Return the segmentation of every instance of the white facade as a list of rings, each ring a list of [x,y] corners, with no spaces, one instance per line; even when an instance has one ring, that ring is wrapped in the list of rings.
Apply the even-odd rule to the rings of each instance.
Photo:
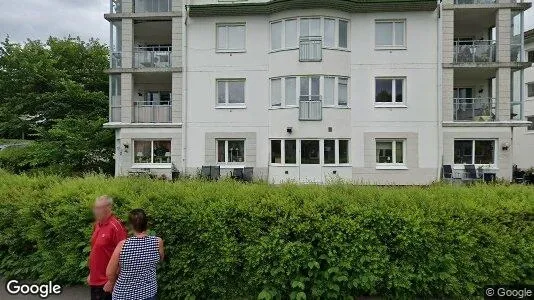
[[[325,182],[338,179],[367,184],[427,184],[440,179],[442,164],[451,164],[459,171],[467,161],[457,162],[458,146],[467,147],[462,141],[473,140],[473,147],[494,147],[493,156],[476,157],[481,150],[473,150],[471,157],[477,167],[493,170],[500,178],[511,178],[512,151],[500,149],[503,143],[512,143],[512,130],[523,130],[527,124],[521,117],[510,120],[511,86],[511,73],[524,68],[525,63],[510,60],[511,15],[516,11],[521,13],[528,5],[509,3],[471,5],[447,3],[441,5],[425,0],[402,3],[368,4],[354,0],[352,8],[338,2],[293,0],[281,9],[275,1],[228,2],[200,0],[183,3],[173,0],[167,5],[173,11],[141,13],[131,6],[131,0],[122,0],[123,12],[107,14],[108,21],[121,22],[120,35],[116,34],[112,23],[112,51],[121,53],[121,65],[111,67],[111,120],[106,126],[117,129],[117,175],[141,172],[170,175],[171,171],[197,175],[202,166],[220,166],[223,177],[238,168],[253,167],[255,176],[272,182]],[[495,61],[460,63],[454,60],[459,51],[453,42],[469,36],[471,40],[496,39]],[[499,116],[491,119],[485,113],[459,118],[457,99],[453,93],[472,93],[475,88],[478,94],[467,98],[496,98],[500,105],[492,112]],[[473,17],[494,30],[478,36],[482,31],[466,22]],[[117,93],[117,76],[122,79]]]

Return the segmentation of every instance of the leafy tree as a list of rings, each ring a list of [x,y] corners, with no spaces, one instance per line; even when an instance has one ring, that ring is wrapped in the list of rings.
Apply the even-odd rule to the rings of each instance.
[[[8,39],[0,44],[0,138],[19,138],[24,137],[36,140],[25,151],[15,150],[20,163],[15,171],[60,169],[68,174],[91,171],[112,172],[113,135],[111,130],[101,128],[108,113],[108,77],[104,71],[108,66],[108,48],[96,40],[83,41],[78,38],[70,38],[60,39],[52,37],[45,42],[28,40],[25,44],[13,43]],[[2,167],[2,157],[9,155],[5,153],[0,156],[0,167]],[[13,156],[10,157],[10,166],[14,161]]]

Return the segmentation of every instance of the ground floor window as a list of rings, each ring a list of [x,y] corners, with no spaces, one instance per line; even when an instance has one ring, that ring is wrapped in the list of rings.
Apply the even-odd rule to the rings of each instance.
[[[527,130],[530,131],[534,131],[534,116],[529,116],[525,119],[527,119],[527,121],[532,122],[528,125]]]
[[[271,140],[271,164],[297,164],[297,157],[300,157],[300,164],[315,165],[323,164],[327,165],[332,164],[345,164],[349,163],[349,140],[341,139],[327,139],[323,140],[318,139],[292,140]],[[320,156],[321,152],[323,153],[323,157]],[[299,146],[297,150],[297,145]]]
[[[134,140],[134,156],[135,154],[134,162],[140,164],[167,164],[171,163],[171,140]]]
[[[495,140],[454,140],[454,164],[495,164]]]
[[[245,162],[245,140],[217,140],[217,161],[220,163],[240,163]]]
[[[405,140],[376,140],[376,163],[379,165],[405,165]]]

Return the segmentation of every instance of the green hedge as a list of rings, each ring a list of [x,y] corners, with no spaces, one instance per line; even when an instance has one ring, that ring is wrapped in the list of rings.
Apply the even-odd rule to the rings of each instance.
[[[487,284],[533,284],[534,273],[534,188],[524,186],[487,186],[457,187],[442,185],[427,187],[363,187],[340,184],[325,186],[246,184],[228,181],[214,183],[191,180],[169,182],[130,178],[112,179],[97,176],[75,179],[67,179],[50,176],[16,176],[0,172],[0,273],[4,276],[80,285],[87,274],[86,263],[91,225],[91,203],[96,196],[107,193],[115,198],[117,214],[123,218],[131,208],[145,208],[150,216],[153,230],[165,240],[168,257],[159,270],[161,299],[178,299],[192,297],[199,299],[250,299],[257,298],[310,299],[376,295],[392,297],[465,298],[482,295],[482,287]]]

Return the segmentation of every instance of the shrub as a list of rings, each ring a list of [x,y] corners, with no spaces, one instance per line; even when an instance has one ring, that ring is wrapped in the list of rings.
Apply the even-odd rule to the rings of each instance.
[[[87,273],[88,242],[91,230],[91,203],[97,195],[108,194],[114,197],[117,214],[124,219],[131,208],[145,208],[151,217],[152,230],[165,240],[168,259],[161,264],[158,275],[161,299],[196,298],[200,299],[345,298],[356,296],[381,296],[409,298],[468,298],[482,295],[482,286],[489,284],[533,284],[534,273],[534,189],[524,186],[478,185],[467,187],[440,185],[428,187],[364,187],[340,184],[321,186],[243,184],[232,181],[210,182],[191,180],[172,182],[135,178],[112,179],[98,176],[72,179],[38,175],[33,177],[0,173],[0,272],[4,276],[68,284],[81,284]]]

